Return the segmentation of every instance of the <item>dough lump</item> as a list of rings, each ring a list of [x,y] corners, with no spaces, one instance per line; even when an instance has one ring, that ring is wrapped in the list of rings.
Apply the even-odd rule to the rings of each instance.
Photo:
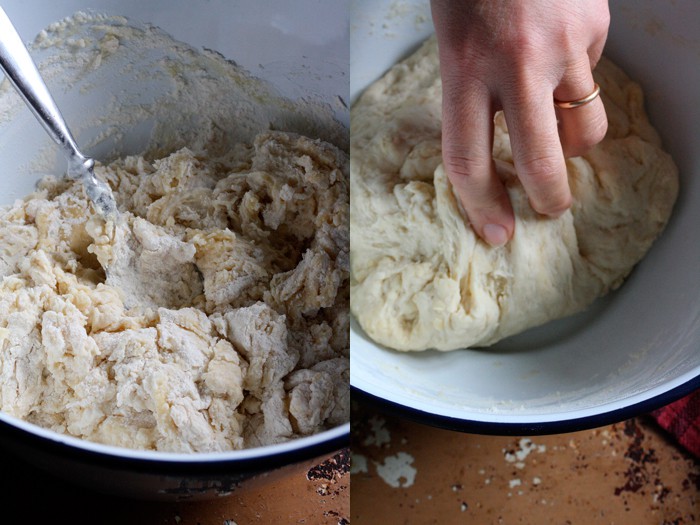
[[[0,210],[0,408],[6,413],[50,429],[83,439],[130,448],[179,452],[221,451],[276,443],[343,424],[349,420],[349,219],[347,154],[329,144],[294,134],[273,132],[258,135],[253,144],[239,144],[221,157],[205,157],[184,148],[152,163],[136,155],[96,168],[96,174],[112,186],[121,214],[116,224],[99,219],[78,182],[44,178],[37,192]]]
[[[409,58],[393,67],[384,77],[368,88],[351,110],[351,310],[365,332],[378,343],[397,350],[453,349],[491,345],[499,340],[545,322],[580,311],[598,297],[619,286],[667,224],[678,190],[677,169],[644,112],[642,90],[617,67],[604,57],[595,72],[610,123],[606,139],[583,156],[567,160],[569,181],[574,199],[573,207],[557,220],[536,215],[515,175],[508,134],[502,114],[496,115],[493,157],[512,201],[516,217],[515,237],[503,248],[492,248],[476,237],[463,218],[441,164],[441,88],[436,40],[432,37]]]

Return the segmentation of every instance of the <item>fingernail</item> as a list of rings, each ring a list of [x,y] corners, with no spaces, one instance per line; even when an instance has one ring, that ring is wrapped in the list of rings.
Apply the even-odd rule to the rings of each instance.
[[[499,247],[505,245],[508,240],[508,235],[507,231],[503,226],[496,224],[486,224],[482,230],[484,239],[491,245],[495,247]]]

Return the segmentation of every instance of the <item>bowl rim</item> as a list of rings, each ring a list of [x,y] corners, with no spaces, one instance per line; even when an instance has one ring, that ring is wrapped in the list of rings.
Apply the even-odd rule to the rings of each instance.
[[[349,446],[350,436],[350,422],[314,434],[291,439],[282,443],[229,451],[211,452],[173,452],[133,449],[93,442],[44,428],[10,415],[0,412],[0,434],[8,439],[21,442],[25,446],[39,447],[46,451],[59,454],[63,457],[77,460],[92,464],[98,463],[104,466],[117,466],[131,470],[146,471],[150,470],[185,472],[221,470],[230,470],[241,471],[252,470],[261,471],[328,455]]]
[[[616,423],[657,410],[700,389],[700,369],[695,371],[695,375],[677,385],[665,390],[661,387],[641,393],[616,403],[604,403],[592,409],[572,411],[554,414],[536,415],[488,414],[488,419],[471,416],[461,418],[422,410],[416,407],[378,396],[351,384],[351,393],[353,400],[375,408],[390,415],[433,427],[460,432],[488,435],[518,435],[529,436],[566,433],[592,429]],[[648,398],[648,393],[662,390]]]

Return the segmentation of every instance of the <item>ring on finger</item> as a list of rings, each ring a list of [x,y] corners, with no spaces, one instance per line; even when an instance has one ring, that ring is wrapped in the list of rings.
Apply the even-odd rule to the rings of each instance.
[[[588,95],[580,99],[575,100],[571,101],[561,101],[554,98],[554,104],[558,107],[562,109],[571,109],[583,106],[591,102],[600,95],[600,86],[596,83],[594,83],[594,90]]]

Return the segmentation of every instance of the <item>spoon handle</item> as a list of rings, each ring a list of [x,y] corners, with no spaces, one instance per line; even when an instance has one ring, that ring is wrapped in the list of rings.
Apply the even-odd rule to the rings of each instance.
[[[69,162],[70,166],[69,173],[75,176],[86,163],[92,164],[91,159],[86,158],[79,150],[57,106],[28,51],[20,37],[4,10],[0,6],[0,66],[10,81],[48,133],[53,140],[61,147]]]

